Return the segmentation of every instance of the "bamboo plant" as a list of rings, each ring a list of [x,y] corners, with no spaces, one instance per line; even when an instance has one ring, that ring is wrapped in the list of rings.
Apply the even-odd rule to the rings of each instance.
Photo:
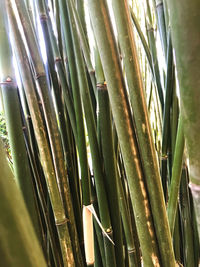
[[[116,0],[75,0],[1,0],[0,33],[0,82],[2,107],[7,126],[2,135],[8,135],[9,162],[6,158],[1,142],[0,147],[2,173],[0,177],[1,188],[0,253],[4,266],[66,266],[123,267],[178,266],[197,267],[199,263],[199,173],[198,93],[199,80],[198,71],[200,63],[199,56],[199,1],[193,0],[189,3],[185,0],[180,3],[169,0],[140,1]]]

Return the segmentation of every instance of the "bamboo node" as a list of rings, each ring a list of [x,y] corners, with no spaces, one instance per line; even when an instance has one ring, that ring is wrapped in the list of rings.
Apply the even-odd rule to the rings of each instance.
[[[95,70],[93,69],[92,70],[91,69],[89,73],[91,74],[94,74],[95,72]]]
[[[163,155],[162,157],[161,155],[161,160],[167,160],[168,159],[168,155]]]
[[[62,61],[63,60],[59,57],[56,57],[55,59],[55,63],[58,62]]]
[[[57,222],[56,221],[56,226],[64,225],[66,223],[70,221],[68,220],[70,219],[66,218],[64,220]]]
[[[98,90],[102,90],[106,91],[107,90],[107,86],[106,83],[102,84],[103,83],[97,83],[97,88]]]
[[[183,163],[183,167],[182,168],[186,170],[187,170],[187,164],[185,163]]]
[[[146,27],[147,31],[154,31],[155,30],[151,24],[149,23],[147,23]]]
[[[40,16],[40,20],[43,21],[47,21],[48,18],[46,14],[41,14]]]
[[[7,77],[6,82],[12,82],[12,81],[11,77]]]
[[[131,254],[136,252],[136,249],[134,248],[132,249],[128,249],[128,254]]]
[[[156,7],[156,8],[161,5],[163,5],[163,2],[160,0],[158,2],[157,0]]]
[[[108,235],[112,235],[113,232],[111,228],[106,229],[105,231]],[[105,235],[104,231],[103,234]]]
[[[4,80],[5,81],[0,82],[0,85],[8,85],[8,84],[13,86],[16,87],[17,87],[17,85],[15,81],[9,76]]]
[[[36,73],[35,78],[36,80],[40,78],[41,77],[45,77],[46,76],[45,72],[41,72],[43,73]]]

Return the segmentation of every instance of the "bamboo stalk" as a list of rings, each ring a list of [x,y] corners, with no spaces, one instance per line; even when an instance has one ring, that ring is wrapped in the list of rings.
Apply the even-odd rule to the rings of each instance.
[[[56,176],[59,182],[59,189],[61,192],[65,209],[70,219],[69,224],[70,233],[74,238],[72,243],[75,250],[78,262],[82,267],[82,256],[81,256],[74,214],[69,187],[67,179],[67,175],[66,170],[64,163],[63,152],[62,150],[60,137],[54,109],[52,99],[50,95],[46,76],[37,41],[33,32],[31,22],[28,15],[25,7],[23,1],[16,0],[16,4],[26,38],[31,58],[34,68],[34,72],[37,85],[38,89],[42,102],[49,137],[52,153]]]
[[[182,120],[183,119],[179,118],[179,122],[177,135],[176,142],[174,157],[172,171],[172,175],[170,187],[170,191],[168,205],[167,210],[169,223],[172,236],[173,236],[174,227],[176,215],[178,196],[179,189],[180,185],[181,175],[183,156],[184,148],[184,137],[182,125]]]
[[[59,50],[59,52],[61,56],[62,60],[64,60],[63,50],[62,35],[61,22],[60,15],[59,2],[58,0],[54,0],[54,6],[53,4],[54,10],[54,15],[56,24],[57,36],[58,34],[57,39]]]
[[[103,176],[99,150],[96,131],[96,127],[91,102],[86,74],[79,42],[75,24],[71,2],[70,0],[67,4],[71,23],[72,31],[71,30],[72,35],[75,54],[76,64],[78,76],[80,91],[86,118],[86,124],[87,126],[90,145],[93,164],[94,170],[95,183],[97,192],[98,203],[99,207],[101,222],[103,227],[105,231],[108,235],[112,236],[112,230],[108,205]],[[107,266],[116,266],[113,244],[108,239],[105,235],[104,238],[105,252],[106,258],[106,262]]]
[[[86,64],[90,77],[91,82],[92,84],[95,97],[97,97],[96,82],[95,75],[95,71],[92,63],[89,49],[89,45],[85,34],[83,25],[81,24],[81,20],[79,17],[74,4],[72,1],[72,7],[75,21],[77,30],[79,35],[79,37],[81,44],[82,49]]]
[[[0,179],[0,211],[3,215],[1,218],[0,229],[1,239],[0,248],[1,264],[4,266],[14,266],[19,267],[24,265],[29,266],[43,267],[47,266],[40,246],[37,238],[30,218],[23,199],[21,194],[14,180],[13,174],[8,164],[3,147],[1,140],[0,141],[0,153],[1,157],[0,166],[1,170]]]
[[[163,92],[160,77],[158,61],[157,55],[156,44],[154,34],[154,30],[152,25],[151,24],[147,24],[147,31],[149,43],[151,54],[152,59],[152,63],[154,70],[154,75],[156,83],[156,86],[157,88],[162,110],[163,112],[164,107],[164,103]]]
[[[152,63],[154,71],[154,75],[157,89],[161,105],[161,106],[162,112],[164,107],[164,102],[162,86],[161,84],[159,68],[157,55],[156,42],[154,32],[155,31],[153,27],[153,21],[150,7],[149,0],[146,0],[147,10],[147,19],[145,20],[146,24],[147,35],[150,49],[152,58]]]
[[[135,135],[133,131],[133,124],[127,97],[125,90],[125,86],[117,53],[117,50],[110,22],[107,7],[105,1],[93,1],[88,1],[89,5],[90,17],[92,22],[95,35],[108,87],[108,91],[111,104],[112,111],[114,118],[118,135],[126,170],[129,186],[132,203],[134,210],[139,237],[143,256],[144,264],[148,266],[152,266],[155,264],[159,264],[157,245],[155,241],[155,237],[149,204],[140,163],[138,159],[138,153],[137,146],[135,142]],[[138,223],[142,221],[144,223]]]
[[[184,166],[182,170],[182,175],[180,187],[180,202],[182,219],[183,223],[183,227],[184,245],[183,244],[184,252],[184,266],[189,267],[195,267],[194,248],[193,236],[192,222],[191,211],[189,195],[188,181],[187,166]]]
[[[165,102],[163,116],[162,138],[162,149],[161,170],[161,175],[164,194],[166,201],[167,199],[168,192],[167,187],[168,182],[167,179],[167,165],[169,165],[169,163],[170,159],[168,158],[169,154],[168,152],[170,145],[169,147],[170,133],[170,110],[171,106],[173,89],[174,83],[174,73],[173,58],[172,49],[171,38],[171,34],[169,31],[168,36],[167,59],[167,75],[165,83]]]
[[[118,189],[119,201],[120,211],[122,219],[124,230],[127,246],[129,262],[130,266],[141,266],[141,265],[140,261],[137,256],[136,246],[135,242],[134,237],[132,226],[131,220],[126,201],[125,196],[124,190],[122,185],[121,178],[118,173],[117,181],[118,183]]]
[[[95,254],[95,260],[94,267],[103,267],[102,258],[100,252],[98,241],[97,236],[95,230],[94,233],[94,238]]]
[[[133,22],[139,36],[141,40],[141,42],[144,48],[147,58],[152,74],[154,75],[154,72],[152,64],[152,60],[150,51],[147,43],[143,33],[138,22],[136,17],[132,9],[130,7],[131,17]]]
[[[44,35],[46,43],[47,54],[48,64],[53,83],[53,89],[55,93],[56,99],[56,105],[60,119],[61,119],[59,125],[60,125],[61,133],[62,140],[65,145],[64,150],[66,155],[67,144],[65,143],[68,141],[67,138],[66,126],[63,107],[61,96],[59,90],[59,86],[56,72],[55,71],[54,66],[53,53],[51,45],[52,44],[57,48],[56,42],[50,42],[53,37],[53,29],[50,30],[49,19],[48,15],[47,15],[44,1],[36,1],[38,6],[39,14]],[[82,216],[80,202],[77,187],[76,180],[73,176],[69,174],[73,174],[70,171],[68,174],[69,182],[72,194],[73,204],[75,216],[78,228],[80,239],[82,236]],[[75,132],[76,126],[76,121],[75,114],[72,101],[71,96],[68,91],[68,88],[63,88],[64,96],[65,96],[66,104],[71,123]],[[60,61],[57,65],[62,62],[60,57],[56,57],[56,61]],[[50,32],[52,37],[50,37]],[[85,198],[85,193],[84,196]]]
[[[77,0],[77,11],[79,15],[81,24],[84,32],[85,34],[86,36],[87,34],[87,30],[85,18],[85,13],[84,0]]]
[[[57,75],[55,71],[53,61],[53,56],[54,58],[55,64],[57,68],[58,74],[62,88],[62,90],[70,119],[70,120],[73,130],[75,136],[76,138],[76,122],[75,113],[73,105],[73,101],[70,93],[66,78],[64,72],[64,68],[61,57],[59,51],[55,36],[54,35],[51,22],[46,10],[45,2],[41,0],[37,0],[36,2],[38,7],[39,15],[41,22],[41,23],[43,30],[44,37],[46,41],[47,57],[49,63],[50,71],[51,75],[53,75],[54,86],[58,87],[58,84]],[[60,92],[57,92],[59,88],[54,88],[58,108],[59,109],[61,104],[61,100],[59,100],[60,96]]]
[[[167,35],[165,19],[164,11],[164,7],[163,0],[153,0],[156,9],[157,21],[158,27],[160,35],[162,47],[164,56],[165,56],[165,59],[167,59]]]
[[[131,27],[131,18],[128,7],[128,4],[126,0],[122,0],[120,1],[115,1],[115,5],[113,2],[113,8],[118,32],[118,36],[125,67],[125,71],[134,118],[139,147],[144,173],[146,179],[147,189],[151,207],[153,220],[154,225],[162,264],[164,266],[175,266],[174,257],[169,227],[167,219],[167,215],[164,200],[157,159],[150,126],[146,102],[139,65],[134,37]],[[169,263],[169,256],[171,259],[171,263]]]
[[[15,73],[12,61],[12,53],[8,37],[8,28],[7,19],[6,15],[2,13],[3,9],[5,6],[3,2],[1,2],[2,8],[0,12],[1,13],[0,30],[1,37],[0,42],[0,67],[2,79],[0,85],[3,98],[3,103],[6,120],[7,127],[8,131],[8,135],[10,144],[14,170],[15,177],[19,187],[23,195],[29,213],[33,222],[34,227],[38,237],[41,241],[41,235],[37,212],[36,207],[32,177],[28,160],[26,150],[23,133],[21,116],[20,107],[20,102],[18,92],[18,88],[16,82]]]
[[[57,183],[51,154],[43,122],[39,108],[37,99],[32,81],[27,55],[26,55],[23,43],[20,37],[20,33],[19,33],[12,9],[12,8],[7,1],[7,9],[9,17],[9,23],[10,23],[17,51],[18,61],[21,67],[20,69],[23,80],[25,90],[27,99],[29,106],[34,128],[40,154],[42,166],[43,167],[53,209],[55,220],[60,240],[60,244],[62,249],[64,265],[67,266],[73,266],[74,261],[72,251],[70,237],[68,231],[67,220],[65,216],[65,213],[59,190]]]
[[[198,0],[194,0],[190,3],[187,1],[176,2],[169,0],[168,4],[172,37],[172,41],[175,52],[177,71],[180,89],[181,111],[183,118],[183,125],[187,148],[189,156],[190,174],[190,186],[193,196],[196,212],[199,237],[200,235],[200,178],[199,152],[198,148],[200,143],[199,132],[200,119],[198,115],[200,106],[198,101],[200,94],[199,90],[200,86],[200,79],[198,70],[200,63],[200,57],[199,44],[200,40],[199,29],[199,22],[198,18],[200,14],[200,4]],[[179,31],[180,27],[183,28],[181,32]],[[182,56],[182,55],[184,55],[184,60]]]
[[[113,228],[113,234],[115,245],[116,261],[120,266],[124,266],[123,248],[122,233],[121,220],[118,199],[117,183],[116,162],[113,139],[112,126],[112,121],[109,100],[108,96],[107,87],[105,83],[105,79],[101,62],[98,49],[96,47],[95,54],[95,66],[97,83],[98,109],[98,113],[99,133],[99,142],[101,146],[104,165],[106,178],[105,181],[105,186],[106,188],[111,216],[111,220]]]
[[[118,198],[117,187],[116,159],[115,158],[113,140],[111,122],[111,116],[107,88],[105,84],[98,83],[97,85],[98,91],[99,113],[100,127],[101,137],[102,151],[104,163],[105,172],[106,176],[105,183],[109,203],[113,233],[114,240],[115,244],[115,251],[117,264],[122,267],[124,266],[123,252],[122,241],[122,231],[120,214]]]

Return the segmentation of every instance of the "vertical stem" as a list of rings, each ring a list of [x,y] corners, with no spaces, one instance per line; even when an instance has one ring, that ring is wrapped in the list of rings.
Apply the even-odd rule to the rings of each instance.
[[[108,88],[109,97],[118,135],[126,170],[132,203],[134,210],[138,232],[143,256],[144,264],[147,266],[152,266],[159,263],[159,259],[157,247],[149,203],[138,154],[137,146],[133,129],[133,120],[132,122],[130,107],[128,103],[127,95],[125,89],[125,84],[122,75],[117,49],[108,13],[107,5],[104,0],[99,1],[95,0],[88,0],[90,15],[97,43]]]
[[[12,61],[13,60],[11,48],[8,37],[9,32],[8,27],[7,18],[5,14],[5,8],[3,9],[4,3],[0,3],[2,4],[2,8],[0,12],[0,69],[2,77],[1,82],[1,90],[3,98],[3,103],[5,114],[9,140],[11,148],[15,177],[23,195],[26,204],[38,237],[39,239],[41,233],[39,228],[39,224],[38,217],[36,209],[36,200],[34,194],[34,190],[32,180],[33,178],[30,169],[30,167],[26,151],[25,143],[23,134],[21,113],[20,110],[20,102],[18,92],[18,88],[16,82],[15,73]],[[4,14],[1,13],[4,10]]]
[[[38,46],[37,40],[33,31],[32,25],[25,6],[23,1],[16,0],[16,4],[26,38],[33,65],[37,87],[41,98],[49,137],[52,153],[55,170],[57,178],[59,182],[59,188],[61,192],[65,209],[70,219],[69,224],[70,233],[74,238],[72,243],[74,248],[76,252],[77,259],[82,267],[82,256],[81,256],[78,238],[75,219],[74,214],[68,182],[67,177],[66,168],[64,164],[64,160],[60,137],[54,108],[53,103],[48,86],[47,79],[41,56],[41,52]]]
[[[139,150],[141,156],[142,166],[143,167],[152,214],[161,259],[162,266],[173,266],[175,262],[174,257],[171,237],[167,217],[161,182],[154,144],[148,114],[142,79],[133,32],[131,26],[131,18],[127,0],[115,0],[113,3],[113,8],[118,32],[118,36],[123,59],[124,61],[125,71],[134,118],[137,138],[138,138]],[[173,260],[169,264],[169,256]]]
[[[94,118],[94,114],[92,108],[88,85],[83,58],[81,51],[75,23],[72,8],[72,4],[70,0],[67,5],[71,23],[72,35],[75,54],[76,64],[78,76],[79,85],[86,118],[86,124],[87,126],[90,145],[94,170],[95,183],[96,185],[98,201],[99,208],[101,220],[102,225],[108,235],[112,235],[112,228],[111,224],[109,211],[107,198],[105,188],[100,155],[97,138],[96,127]],[[104,236],[105,252],[106,258],[106,262],[107,266],[111,266],[116,265],[113,245],[106,236]]]
[[[66,218],[63,204],[56,179],[56,176],[52,160],[52,157],[47,139],[45,128],[39,107],[37,98],[30,70],[27,56],[24,45],[21,38],[14,15],[10,2],[7,2],[7,9],[9,17],[9,22],[11,26],[12,32],[14,38],[17,58],[20,69],[21,74],[28,103],[30,110],[31,116],[33,121],[33,125],[41,159],[42,166],[44,170],[45,177],[49,192],[51,202],[53,209],[55,219],[55,223],[57,228],[58,233],[63,257],[64,266],[74,266],[74,261],[72,251],[71,242],[68,230],[67,220]]]
[[[177,135],[176,142],[174,158],[173,163],[172,172],[172,176],[171,181],[169,198],[167,210],[169,223],[171,232],[172,236],[173,234],[175,221],[177,208],[178,196],[180,184],[181,176],[182,164],[184,148],[184,137],[182,125],[182,120],[183,119],[179,118],[179,122]]]
[[[1,241],[0,248],[1,264],[4,266],[14,266],[18,267],[22,266],[39,267],[43,267],[47,266],[40,246],[38,241],[30,218],[25,205],[24,201],[20,192],[14,180],[13,174],[8,164],[3,147],[2,141],[0,139],[0,157],[1,155],[0,167],[1,171],[0,176],[0,213],[5,215],[1,217],[1,225],[0,229]]]
[[[200,12],[200,3],[198,0],[194,0],[191,2],[184,0],[180,2],[169,0],[168,4],[172,37],[172,41],[175,53],[178,81],[179,79],[181,107],[181,111],[183,118],[183,125],[187,148],[189,156],[190,174],[190,186],[193,196],[196,212],[199,236],[200,238],[200,166],[199,162],[200,152],[199,148],[200,146],[200,140],[199,131],[200,119],[199,115],[200,109],[199,101],[200,95],[200,78],[198,69],[200,65],[200,52],[199,48],[200,38],[199,30],[200,24],[199,20]]]
[[[105,182],[108,198],[111,216],[111,220],[113,228],[113,234],[115,245],[115,251],[117,264],[122,267],[124,266],[123,251],[121,219],[120,215],[118,197],[117,184],[116,161],[114,151],[113,139],[112,132],[111,117],[109,101],[108,95],[107,88],[105,84],[98,84],[98,93],[99,109],[100,125],[101,137],[102,151],[104,163],[106,177]]]

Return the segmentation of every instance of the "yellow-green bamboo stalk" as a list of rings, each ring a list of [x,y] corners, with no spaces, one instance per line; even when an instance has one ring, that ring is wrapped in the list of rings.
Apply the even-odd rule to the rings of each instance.
[[[82,267],[82,256],[80,250],[74,214],[71,198],[69,186],[67,179],[66,167],[64,164],[64,160],[60,137],[53,102],[48,86],[47,79],[44,67],[42,60],[41,53],[36,36],[35,36],[33,28],[25,6],[23,1],[16,0],[17,9],[18,11],[26,39],[28,48],[30,53],[31,59],[33,66],[35,79],[42,103],[49,138],[50,142],[53,160],[56,176],[58,181],[59,189],[62,195],[63,202],[66,212],[70,219],[69,222],[70,235],[74,237],[71,239],[73,247],[76,252],[75,254],[79,263],[78,264]]]
[[[15,72],[13,64],[13,57],[9,37],[9,33],[7,17],[4,9],[4,12],[2,7],[5,7],[5,3],[0,1],[2,8],[0,12],[0,65],[1,81],[0,86],[2,94],[3,103],[6,120],[7,127],[13,163],[13,167],[15,175],[16,180],[20,189],[22,193],[38,237],[41,238],[40,234],[41,234],[39,227],[40,227],[36,207],[36,201],[34,193],[33,180],[30,168],[29,162],[26,151],[25,142],[23,132],[22,119],[21,115],[19,93],[16,81]]]
[[[128,180],[130,193],[135,215],[139,238],[145,266],[154,266],[156,263],[158,266],[160,261],[158,251],[152,220],[148,197],[140,162],[138,156],[138,150],[133,129],[133,123],[130,108],[125,89],[125,84],[122,75],[119,58],[117,53],[117,49],[108,13],[107,5],[104,0],[99,1],[95,0],[89,0],[89,7],[90,15],[99,51],[106,80],[108,87],[108,91],[113,115],[115,122],[123,157]]]
[[[199,117],[200,107],[199,103],[200,95],[200,77],[199,73],[200,59],[200,52],[199,48],[200,40],[200,23],[199,19],[200,13],[200,2],[197,0],[190,1],[185,0],[179,1],[175,1],[169,0],[168,2],[170,26],[171,26],[172,42],[174,49],[176,61],[178,79],[180,88],[181,112],[183,120],[183,125],[187,148],[189,156],[189,162],[190,186],[193,196],[196,212],[199,236],[200,238],[200,166],[199,162],[200,154],[200,138],[199,134],[200,116]]]
[[[0,176],[0,211],[2,215],[0,221],[0,235],[1,237],[0,248],[1,266],[12,266],[19,267],[23,266],[38,267],[45,267],[47,266],[40,246],[37,238],[29,215],[27,210],[22,196],[15,182],[12,171],[8,165],[8,160],[6,159],[5,152],[3,148],[2,142],[0,139],[0,157],[1,155],[0,166],[1,171]]]
[[[25,50],[17,25],[12,8],[10,5],[10,2],[7,2],[7,9],[9,17],[9,21],[11,29],[15,43],[15,47],[17,52],[16,54],[20,68],[20,73],[22,77],[24,87],[33,123],[34,130],[38,145],[41,161],[45,176],[49,192],[51,202],[55,219],[55,223],[58,231],[63,257],[64,266],[74,266],[74,259],[72,251],[71,242],[68,230],[68,224],[67,226],[68,219],[66,218],[63,204],[59,190],[57,182],[51,154],[44,125],[39,106],[31,73],[27,56]]]
[[[118,33],[119,42],[124,63],[125,71],[134,118],[136,129],[136,133],[138,140],[141,159],[146,180],[147,187],[155,230],[162,264],[162,266],[174,266],[175,262],[173,251],[172,242],[168,223],[166,210],[159,171],[158,163],[155,150],[148,113],[142,79],[133,32],[131,26],[131,16],[130,14],[127,0],[115,0],[113,3],[113,7]],[[168,258],[171,258],[171,262],[169,262]]]

